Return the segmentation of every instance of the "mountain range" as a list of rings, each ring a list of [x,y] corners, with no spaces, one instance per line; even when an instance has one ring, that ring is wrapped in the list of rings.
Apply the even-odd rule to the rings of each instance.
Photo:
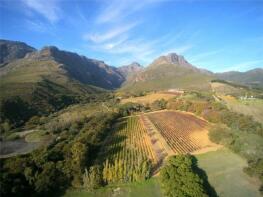
[[[53,111],[71,103],[78,102],[82,99],[90,99],[99,93],[103,93],[107,90],[116,90],[128,92],[133,92],[155,90],[161,90],[173,88],[180,88],[192,90],[210,90],[210,86],[209,82],[213,79],[222,79],[250,86],[263,87],[263,69],[257,69],[245,72],[213,73],[207,70],[200,69],[192,65],[182,56],[172,53],[159,57],[146,67],[134,62],[128,65],[117,67],[111,66],[102,61],[85,57],[72,52],[61,50],[54,46],[48,46],[38,50],[22,42],[4,40],[0,40],[0,90],[1,112],[6,102],[12,98],[18,98],[37,111],[42,113]]]

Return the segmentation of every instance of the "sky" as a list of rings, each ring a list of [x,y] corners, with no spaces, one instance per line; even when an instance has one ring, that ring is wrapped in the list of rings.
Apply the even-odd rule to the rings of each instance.
[[[109,65],[118,66],[125,65],[135,61],[146,66],[159,56],[173,52],[184,56],[186,60],[195,66],[217,72],[224,72],[232,70],[244,71],[258,67],[263,67],[263,0],[174,0],[0,0],[0,38],[24,42],[40,50],[44,46],[54,45],[61,49],[78,53],[85,56],[105,61]]]

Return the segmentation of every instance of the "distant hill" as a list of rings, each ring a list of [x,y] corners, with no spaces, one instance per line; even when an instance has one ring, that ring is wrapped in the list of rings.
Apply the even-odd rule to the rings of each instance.
[[[35,51],[36,49],[22,42],[5,40],[0,39],[0,66],[2,66],[14,60],[22,58],[28,53]]]
[[[127,81],[131,80],[132,78],[133,77],[144,70],[144,69],[139,63],[135,62],[131,63],[131,64],[118,67],[117,69],[121,75],[125,78],[125,82],[124,83]]]
[[[211,72],[201,69],[195,67],[185,60],[183,56],[180,56],[174,53],[171,53],[165,56],[161,56],[155,60],[141,72],[137,74],[132,78],[128,81],[125,84],[121,89],[123,91],[135,91],[156,90],[160,90],[174,88],[194,89],[199,90],[206,90],[210,89],[209,85],[209,81],[214,78]]]
[[[237,83],[249,86],[263,89],[263,69],[261,68],[258,68],[244,72],[241,72],[233,71],[221,73],[216,73],[216,77],[219,79],[227,80],[228,81]]]
[[[120,88],[120,91],[129,92],[135,92],[181,88],[188,90],[200,90],[211,91],[209,83],[212,79],[222,79],[238,83],[247,84],[259,87],[263,86],[263,78],[262,69],[257,69],[243,73],[237,72],[232,72],[216,74],[206,70],[198,68],[192,65],[182,56],[172,53],[165,56],[161,56],[153,61],[150,65],[144,68],[139,64],[135,62],[129,65],[118,67],[109,66],[102,61],[85,57],[72,52],[61,50],[54,46],[47,46],[38,51],[25,43],[5,40],[0,40],[0,122],[6,119],[23,120],[26,113],[28,118],[35,114],[39,114],[48,113],[62,108],[72,103],[83,101],[95,101],[101,98],[101,94],[105,93],[108,90],[115,90]]]

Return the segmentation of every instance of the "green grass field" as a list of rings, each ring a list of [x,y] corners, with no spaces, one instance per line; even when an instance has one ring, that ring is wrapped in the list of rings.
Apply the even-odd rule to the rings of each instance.
[[[251,178],[243,172],[243,168],[247,165],[245,160],[237,155],[226,149],[222,149],[217,151],[207,153],[199,155],[197,155],[198,163],[199,167],[206,171],[208,178],[209,183],[214,187],[217,193],[221,197],[257,197],[261,196],[258,190],[259,188],[259,183],[255,180]]]
[[[159,178],[150,178],[152,179],[139,183],[133,183],[117,185],[108,186],[104,188],[99,189],[93,192],[89,192],[84,190],[71,190],[67,191],[64,197],[108,197],[112,196],[117,197],[163,197],[158,179]]]
[[[261,123],[263,123],[263,101],[262,99],[244,100],[239,100],[234,98],[232,99],[227,99],[227,96],[224,100],[226,103],[229,109],[230,109],[238,113],[242,113],[243,114],[252,116],[255,120]]]

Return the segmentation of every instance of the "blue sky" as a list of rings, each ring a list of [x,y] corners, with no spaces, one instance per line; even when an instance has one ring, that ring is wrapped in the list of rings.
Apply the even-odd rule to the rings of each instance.
[[[183,55],[189,62],[196,66],[208,69],[215,72],[234,70],[245,71],[257,67],[263,67],[263,0],[243,0],[227,1],[219,0],[215,1],[193,0],[110,0],[0,0],[0,38],[22,41],[38,49],[48,45],[54,45],[62,49],[76,52],[85,56],[102,60],[111,65],[118,66],[136,61],[146,66],[154,59],[161,55],[173,52]]]

